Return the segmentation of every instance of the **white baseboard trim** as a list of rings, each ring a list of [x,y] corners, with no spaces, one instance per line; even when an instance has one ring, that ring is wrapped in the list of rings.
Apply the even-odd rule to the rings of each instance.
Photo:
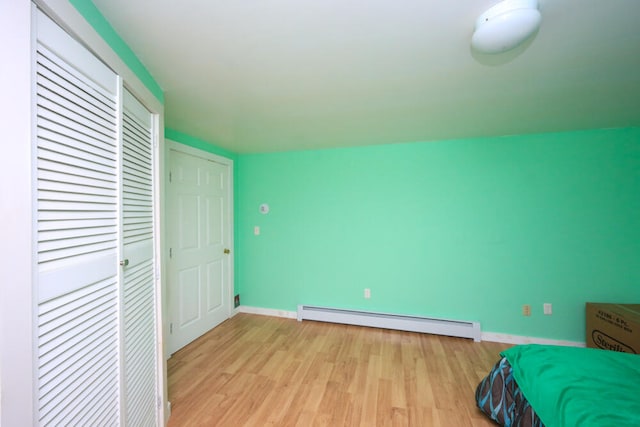
[[[519,344],[534,344],[551,345],[575,347],[586,347],[585,342],[581,342],[561,340],[557,340],[500,333],[486,332],[481,332],[481,341],[495,342],[518,345]],[[297,319],[297,311],[291,311],[263,308],[240,305],[235,311],[237,313],[244,313],[286,318]]]
[[[484,341],[494,342],[519,345],[520,344],[534,344],[551,345],[575,347],[584,347],[587,345],[583,342],[579,342],[562,340],[556,340],[536,337],[532,337],[490,332],[482,332],[481,336],[481,340]]]
[[[297,319],[297,311],[289,311],[273,309],[254,307],[241,305],[237,308],[237,312],[244,313],[252,314],[263,315],[274,317],[280,317],[284,318]]]
[[[366,311],[304,305],[298,305],[297,320],[311,320],[327,322],[405,331],[442,335],[456,337],[470,338],[479,343],[481,336],[481,330],[478,322],[407,315]]]

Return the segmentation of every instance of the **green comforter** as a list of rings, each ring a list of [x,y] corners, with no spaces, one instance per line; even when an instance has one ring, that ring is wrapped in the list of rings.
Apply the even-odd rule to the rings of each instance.
[[[512,367],[514,377],[522,392],[546,427],[596,426],[600,427],[607,426],[640,426],[640,355],[636,355],[596,349],[535,345],[524,345],[511,348],[501,353],[509,362]]]

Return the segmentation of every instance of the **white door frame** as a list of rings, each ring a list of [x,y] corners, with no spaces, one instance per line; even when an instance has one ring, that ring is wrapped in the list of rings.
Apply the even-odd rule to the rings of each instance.
[[[165,139],[166,158],[165,165],[164,184],[166,201],[167,205],[172,202],[169,199],[169,166],[171,163],[171,151],[173,150],[203,159],[212,161],[226,165],[229,169],[229,199],[228,203],[229,209],[228,215],[229,221],[229,267],[227,289],[227,294],[229,298],[227,302],[227,318],[232,317],[233,313],[234,287],[234,183],[233,179],[234,175],[234,160],[189,146],[169,139]],[[166,297],[166,302],[163,306],[165,323],[165,331],[164,335],[165,347],[165,360],[169,359],[171,355],[169,350],[170,336],[169,326],[172,321],[171,317],[172,309],[170,300]],[[163,259],[169,260],[168,250],[173,242],[169,241],[171,223],[165,222],[166,241],[168,243],[164,248]],[[165,281],[167,289],[164,293],[165,297],[168,295],[169,281],[165,275]]]

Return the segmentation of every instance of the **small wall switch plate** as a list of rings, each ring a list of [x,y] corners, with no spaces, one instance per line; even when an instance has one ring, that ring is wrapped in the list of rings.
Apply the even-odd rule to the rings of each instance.
[[[258,236],[259,234],[260,236],[260,227],[258,226],[254,226],[254,235]]]
[[[550,303],[544,303],[543,306],[543,311],[545,315],[552,315],[552,304]]]
[[[366,299],[370,299],[371,297],[371,290],[369,288],[365,288],[364,291],[364,298]]]
[[[527,304],[526,304],[522,306],[522,312],[523,316],[531,316],[531,305]]]

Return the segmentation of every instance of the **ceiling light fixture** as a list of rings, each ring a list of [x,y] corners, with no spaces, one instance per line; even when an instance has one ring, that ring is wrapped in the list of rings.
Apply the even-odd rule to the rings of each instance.
[[[480,52],[492,54],[505,52],[516,47],[533,35],[539,28],[541,20],[541,15],[538,9],[538,0],[503,0],[480,15],[476,21],[475,31],[470,42],[474,49]]]

